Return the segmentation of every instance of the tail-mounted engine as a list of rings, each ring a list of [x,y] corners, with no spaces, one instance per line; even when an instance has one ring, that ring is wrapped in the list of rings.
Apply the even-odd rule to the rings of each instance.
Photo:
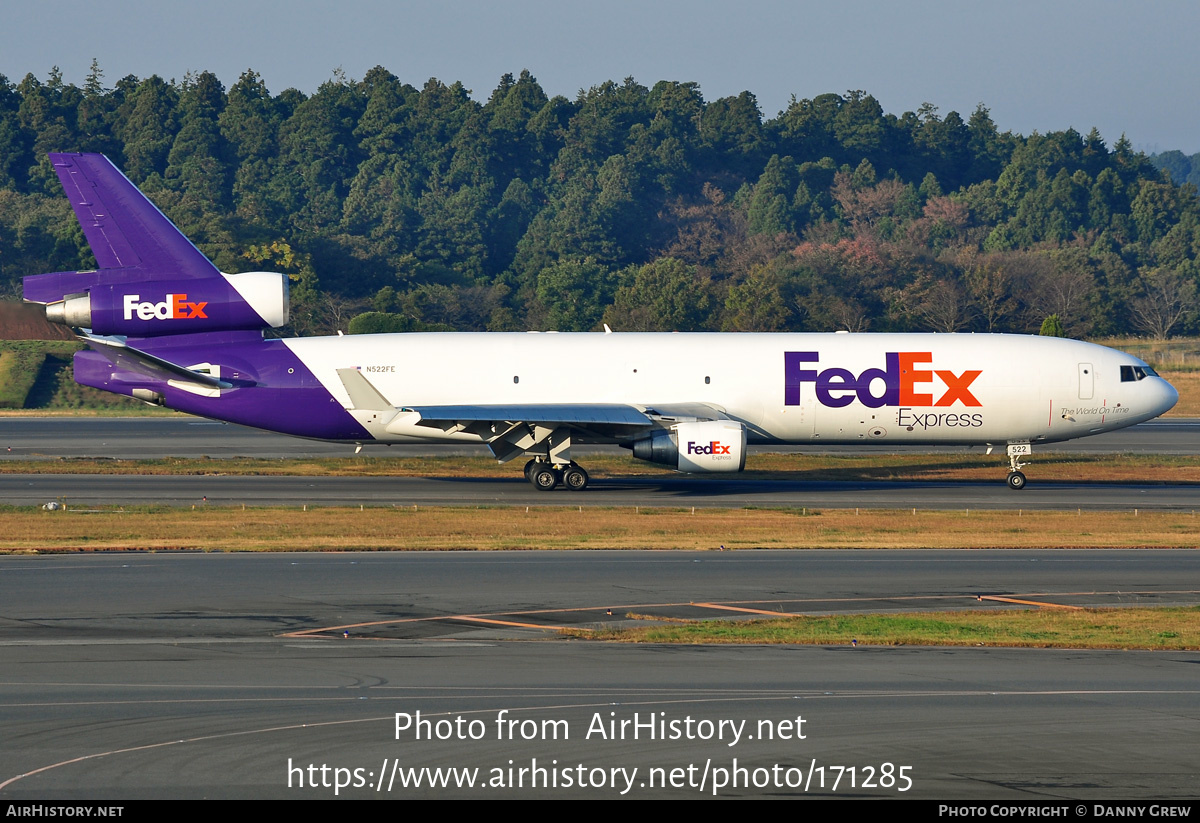
[[[681,472],[695,473],[704,472],[736,472],[744,469],[746,450],[746,431],[743,424],[726,420],[679,423],[669,429],[657,430],[648,437],[634,442],[632,448],[634,457],[668,466]]]
[[[144,280],[127,283],[125,277],[108,278],[102,270],[92,274],[86,289],[46,303],[46,315],[50,321],[78,328],[90,329],[94,334],[143,337],[213,331],[254,330],[285,325],[289,314],[288,283],[286,275],[269,271],[178,280]]]

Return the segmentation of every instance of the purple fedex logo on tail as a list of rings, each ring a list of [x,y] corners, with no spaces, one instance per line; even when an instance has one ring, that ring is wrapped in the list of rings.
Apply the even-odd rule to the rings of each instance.
[[[806,383],[813,383],[818,403],[831,408],[842,408],[857,400],[867,407],[899,406],[914,407],[926,406],[947,407],[957,402],[968,407],[978,407],[982,405],[971,392],[970,386],[981,374],[983,370],[966,370],[960,376],[948,370],[918,368],[919,364],[932,364],[932,352],[886,352],[884,368],[869,368],[856,375],[848,369],[833,367],[821,370],[802,367],[808,363],[816,364],[819,360],[819,352],[785,352],[785,406],[800,405],[801,387]],[[935,375],[945,389],[934,400]],[[881,383],[884,390],[879,394],[873,394],[872,387]]]

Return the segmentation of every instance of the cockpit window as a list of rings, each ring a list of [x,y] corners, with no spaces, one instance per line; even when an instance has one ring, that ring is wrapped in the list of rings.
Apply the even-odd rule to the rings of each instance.
[[[1133,382],[1142,380],[1149,376],[1158,376],[1154,369],[1148,366],[1132,366],[1124,365],[1120,367],[1120,376],[1121,382]]]

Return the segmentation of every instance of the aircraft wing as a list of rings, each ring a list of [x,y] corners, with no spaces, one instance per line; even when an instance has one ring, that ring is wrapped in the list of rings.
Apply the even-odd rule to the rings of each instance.
[[[544,443],[552,456],[568,454],[571,440],[611,440],[625,438],[650,429],[656,424],[647,413],[631,405],[619,404],[547,404],[432,405],[400,408],[398,419],[406,422],[419,415],[415,426],[439,429],[445,433],[463,432],[480,436],[499,462],[506,462]]]
[[[218,270],[104,155],[51,153],[50,160],[101,269],[139,268],[144,271],[184,278],[211,278],[220,276]]]
[[[380,392],[359,369],[343,368],[335,370],[347,391],[353,410],[390,411],[409,417],[414,413],[420,417],[412,425],[460,431],[493,428],[503,425],[524,424],[535,426],[566,426],[584,429],[591,427],[609,430],[619,428],[645,428],[654,425],[651,414],[630,404],[560,404],[546,403],[524,404],[465,404],[397,406]]]
[[[488,444],[497,458],[503,462],[525,453],[533,445],[576,438],[606,440],[630,438],[654,428],[666,427],[683,420],[714,420],[726,417],[719,409],[703,404],[690,404],[650,407],[616,403],[537,403],[413,405],[397,406],[382,394],[357,368],[343,368],[336,371],[347,392],[353,411],[372,412],[374,420],[386,415],[381,422],[392,434],[411,434],[415,428],[432,428],[450,434],[462,432],[475,435]]]

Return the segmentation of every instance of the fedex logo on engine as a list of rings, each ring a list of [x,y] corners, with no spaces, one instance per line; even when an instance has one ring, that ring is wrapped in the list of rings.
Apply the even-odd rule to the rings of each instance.
[[[821,370],[802,367],[808,363],[817,364],[819,352],[785,352],[785,406],[800,405],[801,387],[806,383],[814,384],[817,401],[826,407],[842,408],[857,400],[867,407],[900,406],[917,407],[926,406],[947,407],[957,403],[967,407],[982,406],[969,389],[983,370],[967,370],[958,376],[952,371],[918,367],[932,362],[932,354],[928,352],[887,352],[884,368],[869,368],[857,375],[847,369],[834,367]],[[940,385],[942,390],[935,401],[934,392]]]
[[[154,320],[207,318],[205,310],[209,302],[188,302],[186,294],[167,294],[165,300],[157,303],[141,301],[140,294],[126,294],[123,300],[124,320],[132,320],[135,313],[140,320]]]
[[[687,454],[721,455],[731,455],[731,445],[723,445],[718,441],[712,441],[706,444],[698,444],[693,441],[689,441],[687,445]]]

